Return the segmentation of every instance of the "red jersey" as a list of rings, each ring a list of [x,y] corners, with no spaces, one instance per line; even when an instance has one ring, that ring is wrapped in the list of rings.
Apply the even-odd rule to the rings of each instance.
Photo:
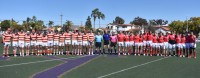
[[[143,34],[143,36],[142,36],[144,41],[147,41],[147,34],[145,34],[147,33]]]
[[[124,40],[125,42],[129,42],[129,35],[125,35]]]
[[[191,43],[195,43],[196,41],[196,36],[195,35],[191,35],[189,38],[189,42]]]
[[[152,39],[153,35],[151,34],[147,34],[147,39],[148,41],[152,41]]]
[[[19,33],[19,41],[24,41],[25,38],[25,34],[23,33]]]
[[[159,36],[158,39],[158,43],[163,43],[164,42],[163,37],[164,36]]]
[[[29,37],[27,34],[25,37],[25,42],[30,42],[31,36],[30,38],[30,34]]]
[[[82,42],[82,38],[83,36],[82,35],[78,35],[77,37],[77,41],[80,42]]]
[[[181,43],[181,39],[180,36],[177,36],[176,39],[176,43]]]
[[[58,41],[63,42],[65,41],[65,34],[60,34],[60,40]]]
[[[54,34],[54,41],[59,41],[59,39],[60,35],[58,34]]]
[[[139,37],[139,42],[142,43],[143,41],[142,37]]]
[[[31,40],[34,41],[36,40],[37,34],[36,33],[32,33],[30,36],[31,36]]]
[[[86,34],[81,35],[83,36],[83,41],[88,41],[88,35]]]
[[[12,38],[12,34],[5,33],[3,36],[4,40],[3,38],[4,42],[10,42],[11,36]]]
[[[118,42],[124,42],[124,39],[125,35],[123,34],[118,34],[117,36]]]
[[[37,41],[42,42],[42,39],[43,35],[41,34],[37,34]]]
[[[175,40],[175,36],[176,35],[173,34],[169,35],[169,40]]]
[[[154,36],[152,37],[153,41],[151,42],[156,43],[157,43],[157,38],[158,40],[157,36]]]
[[[42,42],[48,42],[48,37],[46,36],[44,37],[42,37]]]
[[[129,36],[129,41],[134,41],[134,36],[132,35]]]
[[[140,38],[139,35],[136,35],[135,37],[135,41],[136,43],[139,42]]]
[[[169,40],[169,36],[168,35],[163,37],[164,42],[168,42]]]
[[[65,33],[65,37],[67,38],[64,39],[69,40],[71,39],[71,34],[69,33]]]
[[[53,40],[54,36],[54,34],[55,33],[51,32],[47,34],[48,38],[49,41]]]
[[[94,34],[93,33],[89,33],[88,36],[88,40],[92,42],[93,40],[94,42]]]
[[[18,42],[18,35],[13,34],[12,37],[12,41],[14,42]]]
[[[186,41],[185,37],[181,37],[181,43],[185,43]]]

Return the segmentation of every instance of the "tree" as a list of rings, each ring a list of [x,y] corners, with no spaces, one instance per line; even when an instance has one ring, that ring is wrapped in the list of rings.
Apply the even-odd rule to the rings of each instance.
[[[183,22],[179,20],[178,21],[174,21],[170,24],[169,25],[170,30],[175,31],[177,33],[183,33],[184,32],[183,29],[184,22]]]
[[[54,22],[53,21],[49,21],[48,26],[51,27],[52,27],[53,24],[54,26]]]
[[[3,20],[1,23],[1,29],[2,31],[6,31],[7,29],[11,27],[11,21],[9,20]]]
[[[101,12],[98,12],[97,15],[98,15],[99,23],[99,29],[100,27],[100,19],[104,20],[105,19],[105,15]]]
[[[147,27],[148,24],[146,19],[139,17],[135,17],[133,21],[130,22],[130,24],[132,24],[140,26],[145,26],[146,25]]]
[[[71,29],[73,25],[72,21],[66,20],[65,24],[64,25],[64,29],[67,30],[67,29],[70,30]]]
[[[122,18],[118,16],[117,16],[113,22],[115,24],[124,24],[125,22],[126,21]]]
[[[98,8],[94,8],[96,9],[92,10],[91,18],[92,16],[94,20],[94,30],[95,28],[95,23],[97,16],[98,18],[99,9]]]
[[[88,28],[88,30],[92,29],[91,19],[89,15],[86,21],[85,25],[86,31]]]
[[[192,31],[196,34],[200,32],[200,17],[191,17],[189,21],[188,22],[189,26],[188,24],[189,27],[189,31]]]

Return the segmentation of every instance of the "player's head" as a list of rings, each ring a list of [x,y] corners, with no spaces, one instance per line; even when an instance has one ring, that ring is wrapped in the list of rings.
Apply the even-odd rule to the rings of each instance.
[[[30,33],[28,30],[26,33],[29,37]]]
[[[189,34],[194,35],[194,33],[192,32]]]
[[[97,34],[100,35],[100,32],[98,30]]]
[[[35,33],[35,31],[36,30],[32,29],[32,33]]]

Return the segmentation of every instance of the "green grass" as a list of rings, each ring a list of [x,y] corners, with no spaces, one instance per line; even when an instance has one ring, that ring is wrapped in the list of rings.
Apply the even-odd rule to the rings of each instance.
[[[200,78],[200,73],[199,75],[200,67],[199,69],[200,61],[199,53],[197,53],[197,59],[190,58],[192,59],[184,58],[172,57],[166,58],[162,60],[148,64],[147,65],[141,66],[125,71],[115,74],[105,77],[106,78]],[[83,78],[81,77],[90,78],[94,78],[109,74],[114,72],[119,71],[123,69],[129,68],[134,66],[146,63],[151,61],[154,60],[162,58],[163,57],[151,57],[139,56],[141,57],[135,56],[122,56],[112,57],[100,56],[100,57],[80,67],[75,70],[73,70],[64,74],[62,77],[63,78]],[[200,48],[198,43],[197,48],[197,52],[200,51]]]

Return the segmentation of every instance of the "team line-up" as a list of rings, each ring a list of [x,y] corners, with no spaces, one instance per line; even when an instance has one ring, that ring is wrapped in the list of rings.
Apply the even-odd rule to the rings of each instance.
[[[95,53],[100,54],[105,54],[105,52],[112,54],[114,53],[120,55],[132,55],[130,54],[141,56],[139,55],[150,56],[172,56],[185,57],[192,58],[192,54],[195,59],[196,57],[196,50],[195,52],[196,44],[196,36],[191,32],[192,33],[182,34],[174,34],[174,32],[169,32],[165,34],[161,33],[153,33],[150,31],[145,31],[143,34],[128,32],[119,31],[119,34],[112,33],[111,35],[106,32],[108,31],[104,31],[104,33],[102,36],[99,31],[96,35],[95,35],[92,30],[89,33],[85,31],[82,33],[76,29],[74,29],[74,32],[70,32],[67,30],[64,32],[53,31],[53,30],[49,28],[47,32],[43,33],[42,31],[37,31],[33,30],[30,32],[26,32],[22,30],[18,32],[19,31],[15,31],[13,32],[9,27],[8,29],[3,35],[2,41],[4,45],[4,48],[3,57],[9,57],[9,48],[10,47],[12,42],[13,51],[13,55],[17,57],[17,49],[19,49],[19,55],[22,56],[29,56],[30,54],[35,55],[41,56],[44,55],[64,55],[62,54],[70,55],[68,54],[76,55],[80,55],[84,54],[93,55],[93,49],[95,44],[96,49],[94,51]],[[102,43],[103,41],[103,48],[101,47]],[[70,46],[72,46],[72,50],[70,50]],[[24,49],[26,49],[25,52],[24,54]],[[118,51],[116,50],[117,48],[118,46]],[[106,48],[107,46],[107,50],[106,52]]]

